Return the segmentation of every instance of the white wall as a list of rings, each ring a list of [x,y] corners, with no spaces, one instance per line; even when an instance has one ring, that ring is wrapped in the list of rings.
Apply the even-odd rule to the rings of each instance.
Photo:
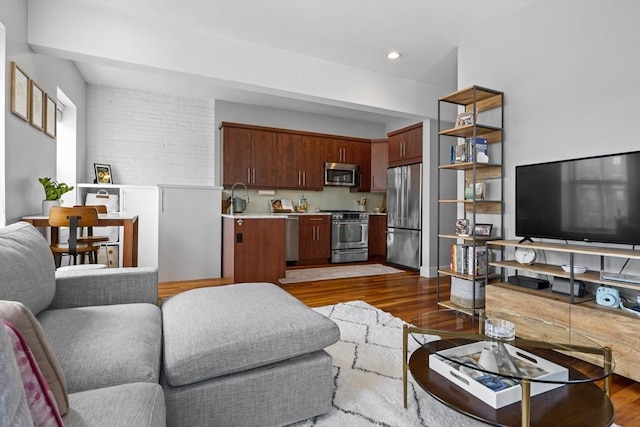
[[[214,177],[218,161],[214,153],[215,129],[215,109],[213,100],[203,100],[100,86],[89,85],[87,93],[88,114],[87,155],[87,176],[92,183],[94,176],[93,163],[107,164],[111,166],[114,183],[144,185],[172,184],[177,185],[214,185]]]
[[[623,0],[577,2],[562,0],[553,2],[537,2],[494,28],[484,28],[476,36],[459,47],[459,87],[477,84],[505,92],[505,187],[506,210],[505,225],[507,237],[514,237],[514,202],[515,198],[514,175],[516,165],[635,150],[640,149],[640,2]]]
[[[477,84],[505,92],[505,238],[515,238],[515,188],[514,175],[516,165],[636,150],[640,147],[640,2],[623,0],[577,2],[562,0],[551,2],[537,2],[493,28],[485,28],[459,47],[459,87]]]
[[[56,141],[9,111],[8,104],[10,100],[7,96],[5,116],[5,171],[6,199],[6,219],[8,224],[18,221],[23,215],[41,212],[41,201],[44,197],[44,190],[36,178],[45,176],[56,177]],[[27,2],[23,0],[2,0],[0,11],[0,21],[6,28],[6,61],[3,65],[6,71],[5,82],[6,88],[10,88],[10,62],[14,61],[46,92],[55,97],[58,86],[71,98],[78,107],[77,133],[78,137],[78,170],[85,171],[84,150],[86,131],[86,85],[74,64],[65,60],[34,54],[27,43]]]

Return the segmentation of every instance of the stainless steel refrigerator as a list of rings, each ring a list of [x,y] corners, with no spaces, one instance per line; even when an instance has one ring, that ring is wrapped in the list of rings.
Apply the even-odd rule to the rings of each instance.
[[[389,168],[387,172],[387,262],[419,270],[421,262],[421,228],[422,206],[422,164],[411,165]]]

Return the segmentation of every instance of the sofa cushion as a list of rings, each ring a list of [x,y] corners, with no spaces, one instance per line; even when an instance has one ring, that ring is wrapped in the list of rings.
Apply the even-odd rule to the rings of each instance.
[[[18,302],[10,301],[0,301],[0,318],[8,320],[12,324],[17,327],[27,343],[47,383],[55,398],[59,411],[63,415],[67,412],[69,403],[66,388],[66,383],[63,371],[45,336],[40,324],[27,307]]]
[[[106,426],[131,427],[164,427],[166,423],[166,413],[164,395],[160,384],[144,383],[132,383],[86,391],[70,394],[70,400],[71,406],[70,410],[63,418],[66,427]]]
[[[159,307],[149,304],[123,304],[119,305],[82,307],[44,311],[37,317],[65,374],[69,393],[133,382],[159,382],[162,336],[161,315]]]
[[[35,426],[64,426],[55,400],[55,398],[39,368],[35,358],[31,352],[26,341],[18,329],[8,321],[2,320],[3,326],[9,337],[10,343],[13,350],[15,359],[21,375],[21,379],[33,422]]]
[[[164,364],[167,381],[171,386],[179,386],[254,368],[320,350],[336,342],[339,338],[339,329],[334,322],[312,310],[296,298],[274,285],[267,283],[251,283],[195,289],[178,294],[163,303]]]
[[[36,315],[47,308],[52,302],[55,292],[55,266],[52,253],[46,240],[35,227],[25,222],[19,222],[0,229],[0,284],[0,300],[18,301],[24,304]]]
[[[26,397],[20,374],[14,354],[11,342],[5,328],[0,326],[0,427],[33,427],[33,422],[29,408],[27,404]]]

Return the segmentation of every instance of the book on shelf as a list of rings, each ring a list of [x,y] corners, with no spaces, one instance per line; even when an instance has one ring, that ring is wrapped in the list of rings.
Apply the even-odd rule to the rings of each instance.
[[[473,162],[475,158],[476,163],[489,163],[488,148],[487,140],[484,138],[475,137],[477,138],[469,138],[465,140],[460,140],[458,144],[450,147],[450,160],[451,164]]]
[[[476,246],[464,244],[451,244],[451,261],[450,268],[452,272],[463,274],[476,275],[476,276],[486,274],[487,270],[489,253],[486,246]]]

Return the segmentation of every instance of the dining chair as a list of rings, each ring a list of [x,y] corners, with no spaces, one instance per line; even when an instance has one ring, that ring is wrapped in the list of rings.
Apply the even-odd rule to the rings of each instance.
[[[80,242],[78,239],[78,233],[79,227],[95,227],[98,223],[98,212],[95,207],[91,206],[67,207],[53,206],[49,213],[49,225],[52,227],[65,227],[69,228],[69,234],[68,241],[50,245],[51,250],[54,256],[56,268],[61,267],[62,255],[69,255],[71,261],[76,265],[78,255],[80,255],[80,262],[84,265],[85,256],[89,256],[89,262],[93,264],[97,263],[97,258],[96,254],[100,247],[91,242]]]
[[[81,227],[78,238],[78,242],[83,243],[93,244],[97,243],[100,248],[104,248],[106,256],[107,263],[105,264],[109,267],[110,266],[109,253],[108,247],[105,243],[111,241],[109,236],[96,235],[93,234],[94,231],[92,226],[88,227]],[[98,214],[107,214],[107,205],[77,205],[73,207],[91,207],[96,209]],[[98,256],[97,252],[95,253],[96,261]]]

